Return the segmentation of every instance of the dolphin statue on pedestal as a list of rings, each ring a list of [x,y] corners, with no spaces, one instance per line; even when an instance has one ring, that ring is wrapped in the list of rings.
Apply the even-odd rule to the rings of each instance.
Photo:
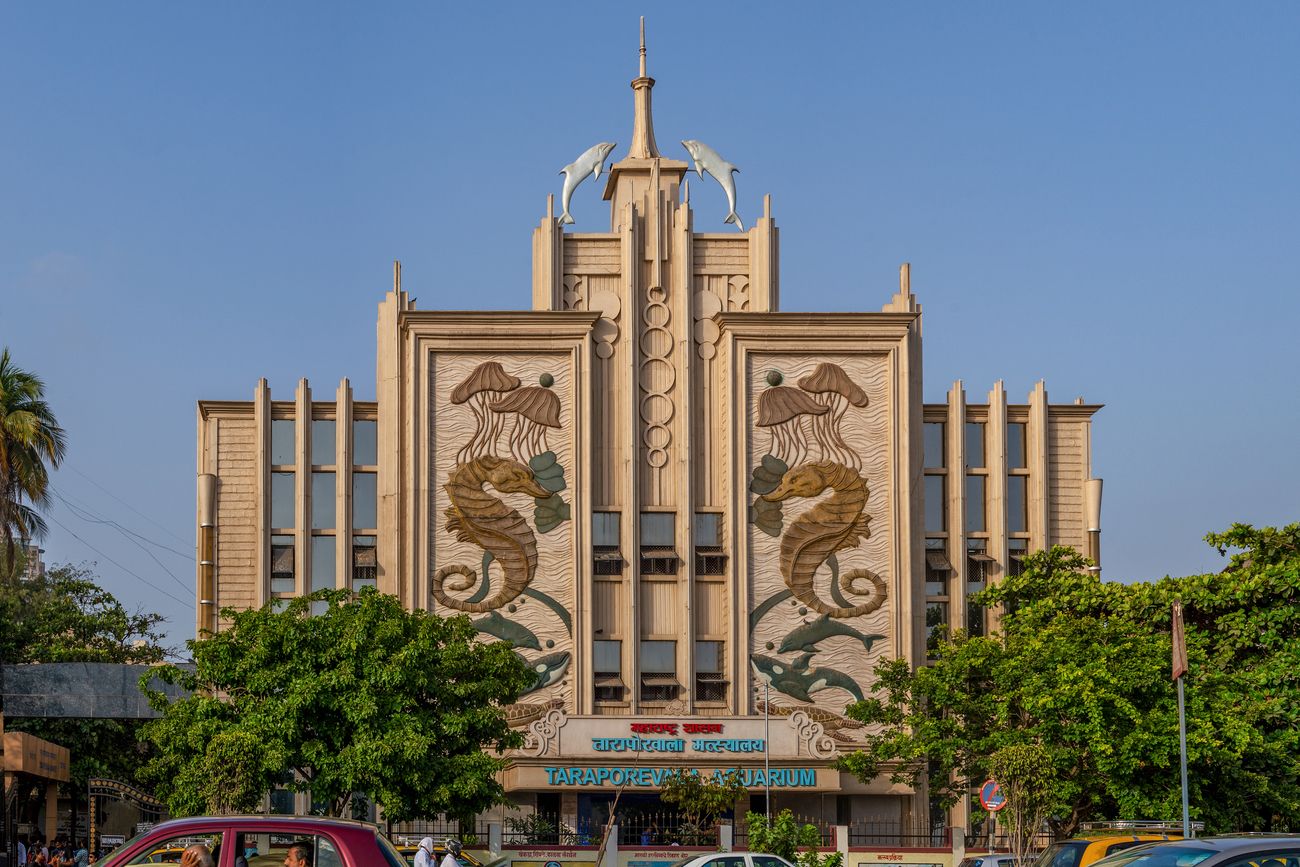
[[[603,169],[603,163],[617,144],[613,142],[603,142],[595,145],[585,151],[573,162],[562,169],[559,173],[565,175],[562,192],[562,213],[558,221],[562,225],[575,223],[569,212],[571,197],[576,187],[590,175],[599,177]]]
[[[744,226],[736,211],[736,192],[733,173],[740,171],[736,166],[723,159],[717,152],[698,140],[682,140],[682,144],[689,153],[695,164],[695,169],[701,178],[706,171],[722,186],[728,200],[729,212],[724,220],[725,224],[734,224],[743,232]]]

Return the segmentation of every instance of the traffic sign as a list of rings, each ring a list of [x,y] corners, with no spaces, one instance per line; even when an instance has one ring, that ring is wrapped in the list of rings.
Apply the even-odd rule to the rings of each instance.
[[[990,812],[997,812],[1006,806],[1006,798],[1002,792],[999,784],[994,779],[988,779],[981,787],[979,797],[981,805]]]

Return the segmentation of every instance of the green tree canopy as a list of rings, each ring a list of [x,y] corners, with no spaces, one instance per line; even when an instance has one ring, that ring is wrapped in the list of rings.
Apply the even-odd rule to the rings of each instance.
[[[798,821],[790,809],[784,809],[770,819],[765,813],[747,812],[748,847],[751,851],[776,855],[799,867],[841,867],[843,859],[842,854],[838,852],[823,855],[818,848],[822,845],[821,833],[815,825]]]
[[[716,840],[716,826],[720,817],[732,810],[739,801],[748,795],[748,790],[743,784],[739,773],[735,770],[718,776],[703,775],[696,770],[675,770],[661,784],[660,799],[681,811],[684,820],[683,827],[678,831],[679,838],[674,841],[683,845],[705,845]]]
[[[167,654],[160,629],[163,619],[160,614],[127,610],[113,594],[99,586],[92,571],[85,566],[58,565],[36,578],[0,583],[0,664],[63,662],[95,662],[149,664],[163,660]],[[69,748],[71,755],[69,791],[76,797],[83,793],[88,777],[106,777],[139,784],[137,773],[147,755],[147,746],[138,742],[139,721],[127,720],[55,718],[26,718],[7,716],[6,725],[10,730],[27,732]]]
[[[66,448],[65,435],[44,397],[44,384],[39,377],[13,364],[9,351],[6,347],[0,354],[0,534],[5,544],[0,560],[5,577],[15,575],[17,564],[17,543],[22,540],[44,538],[47,525],[36,509],[46,507],[49,501],[49,467],[57,467],[64,457]]]
[[[1074,550],[1057,547],[1028,557],[1023,574],[1006,578],[977,597],[981,603],[1005,607],[1001,633],[988,637],[953,636],[939,645],[935,664],[912,671],[903,659],[880,663],[871,698],[849,709],[850,716],[877,727],[864,750],[845,757],[840,765],[866,779],[885,771],[899,781],[917,782],[928,772],[931,794],[949,805],[979,785],[990,771],[989,757],[1010,746],[1042,745],[1052,766],[1049,825],[1060,835],[1070,834],[1082,820],[1112,818],[1176,820],[1180,815],[1176,696],[1170,677],[1170,606],[1175,599],[1183,600],[1190,668],[1186,684],[1192,813],[1212,831],[1290,829],[1300,824],[1300,657],[1300,524],[1280,530],[1236,526],[1206,539],[1221,550],[1240,549],[1225,572],[1133,584],[1101,581]]]
[[[192,689],[191,697],[170,703],[158,692],[150,700],[166,715],[145,728],[158,753],[145,772],[174,815],[249,809],[289,770],[296,774],[292,787],[307,789],[336,816],[348,809],[353,793],[365,794],[384,806],[386,816],[395,821],[445,813],[457,817],[472,816],[501,801],[504,792],[496,777],[504,762],[490,753],[521,745],[521,735],[509,729],[499,707],[514,700],[535,676],[505,643],[481,644],[466,616],[444,619],[423,611],[406,612],[396,598],[367,589],[355,597],[345,591],[327,591],[254,610],[222,610],[228,628],[191,644],[195,671],[166,666],[156,672],[163,680]],[[313,617],[313,604],[326,609]]]

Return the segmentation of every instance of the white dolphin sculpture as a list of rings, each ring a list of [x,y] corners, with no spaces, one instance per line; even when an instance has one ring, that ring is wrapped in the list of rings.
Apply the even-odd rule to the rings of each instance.
[[[585,151],[573,162],[559,172],[565,176],[562,193],[562,214],[558,220],[559,224],[571,224],[575,222],[569,212],[569,208],[571,197],[576,187],[591,174],[598,178],[602,171],[604,162],[617,143],[612,142],[603,142],[595,145]]]
[[[733,173],[740,171],[737,167],[723,159],[717,152],[698,140],[682,140],[682,144],[689,153],[695,164],[695,169],[702,179],[705,172],[714,177],[722,187],[727,197],[729,212],[723,223],[736,225],[743,232],[745,227],[736,211],[736,193]]]

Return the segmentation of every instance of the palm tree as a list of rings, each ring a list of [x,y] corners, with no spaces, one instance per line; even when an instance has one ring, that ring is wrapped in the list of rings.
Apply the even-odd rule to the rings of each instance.
[[[57,468],[66,452],[65,436],[44,398],[44,384],[39,377],[14,365],[11,360],[7,347],[0,354],[0,530],[3,534],[8,571],[16,567],[16,541],[43,538],[48,528],[37,510],[49,505],[49,467]]]

